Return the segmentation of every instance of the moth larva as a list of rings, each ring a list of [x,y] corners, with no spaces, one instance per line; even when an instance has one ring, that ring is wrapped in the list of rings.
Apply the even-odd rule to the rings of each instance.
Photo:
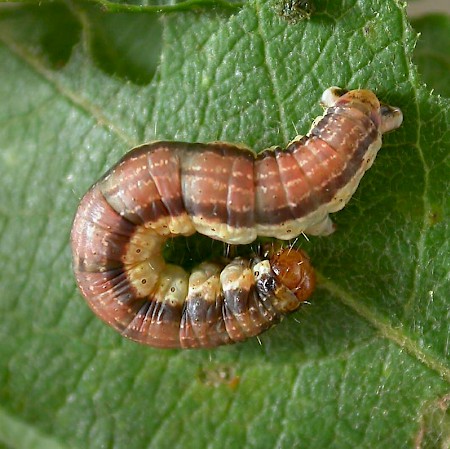
[[[71,234],[74,270],[79,288],[90,306],[99,317],[127,337],[148,345],[165,348],[188,348],[211,347],[243,340],[259,334],[301,305],[314,289],[314,273],[304,252],[287,249],[250,260],[239,258],[233,259],[224,267],[210,261],[202,263],[189,274],[179,266],[166,263],[161,252],[167,239],[197,232],[230,244],[252,243],[259,235],[289,240],[303,233],[326,236],[334,230],[328,214],[340,210],[350,199],[364,173],[371,165],[381,145],[381,134],[400,127],[402,116],[400,109],[382,105],[370,90],[357,90],[346,92],[332,86],[323,93],[322,101],[327,108],[323,116],[315,120],[306,137],[297,137],[283,150],[277,147],[257,154],[243,147],[223,142],[208,143],[154,142],[132,149],[87,192],[78,207]]]

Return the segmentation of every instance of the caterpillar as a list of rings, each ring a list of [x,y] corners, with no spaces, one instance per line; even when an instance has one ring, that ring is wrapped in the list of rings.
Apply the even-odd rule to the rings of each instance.
[[[98,181],[89,190],[82,199],[75,216],[71,234],[74,272],[79,289],[91,308],[101,319],[132,340],[158,348],[209,348],[241,341],[259,334],[299,307],[312,293],[315,283],[314,271],[307,256],[301,251],[288,247],[247,258],[235,258],[224,265],[211,261],[204,261],[189,274],[182,267],[165,262],[162,251],[168,239],[200,233],[228,244],[239,245],[251,243],[259,236],[289,240],[301,234],[328,235],[335,229],[328,214],[340,210],[350,199],[366,170],[371,166],[380,147],[382,134],[401,126],[402,114],[398,108],[382,105],[373,92],[366,90],[345,91],[332,86],[322,94],[322,102],[326,108],[324,115],[316,119],[306,137],[297,136],[284,150],[275,146],[257,154],[245,147],[224,142],[194,143],[159,141],[142,145],[131,150]]]

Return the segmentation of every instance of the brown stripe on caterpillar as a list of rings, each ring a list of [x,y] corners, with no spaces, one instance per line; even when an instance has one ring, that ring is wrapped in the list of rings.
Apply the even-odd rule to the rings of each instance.
[[[91,307],[99,317],[129,338],[156,347],[211,347],[243,340],[261,333],[304,302],[314,289],[314,273],[306,256],[300,251],[289,249],[249,259],[235,258],[225,265],[203,262],[189,274],[179,266],[166,263],[162,250],[167,239],[199,233],[230,244],[251,244],[259,235],[287,240],[304,233],[327,235],[334,230],[328,214],[342,208],[354,193],[362,176],[372,163],[381,145],[381,134],[401,126],[402,116],[399,109],[381,105],[372,91],[360,90],[346,92],[334,87],[323,92],[322,101],[327,108],[323,116],[316,119],[306,137],[297,137],[283,150],[274,147],[256,155],[248,148],[223,142],[208,143],[154,142],[131,150],[94,185],[82,199],[75,218],[71,235],[74,270],[79,288]]]

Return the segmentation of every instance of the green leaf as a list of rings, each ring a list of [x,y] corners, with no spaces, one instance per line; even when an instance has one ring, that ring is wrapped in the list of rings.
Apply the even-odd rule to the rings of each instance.
[[[56,69],[63,67],[71,56],[72,48],[80,40],[81,25],[64,4],[58,3],[44,3],[42,4],[30,4],[25,7],[20,5],[10,4],[2,7],[1,11],[2,25],[3,33],[7,30],[9,34],[13,34],[16,38],[20,36],[25,39],[31,51],[38,55],[42,63]],[[16,28],[17,23],[21,26]]]
[[[88,30],[87,40],[92,58],[98,63],[101,68],[112,75],[119,76],[139,84],[148,84],[154,76],[158,66],[162,42],[162,25],[156,15],[126,13],[106,14],[97,9],[87,7],[78,12],[83,22],[85,30]],[[139,39],[134,38],[139,35]]]
[[[413,21],[413,26],[420,34],[414,56],[415,61],[417,64],[425,82],[427,83],[429,88],[433,88],[437,93],[450,98],[450,85],[448,81],[448,74],[450,71],[450,55],[449,51],[450,45],[450,16],[441,14],[430,14]]]
[[[421,85],[411,58],[416,37],[406,20],[404,8],[393,0],[318,2],[310,19],[290,23],[277,14],[276,4],[255,1],[234,12],[213,11],[175,13],[161,17],[163,32],[159,69],[149,85],[139,85],[105,72],[96,55],[89,51],[93,38],[85,19],[85,4],[70,3],[63,13],[72,30],[61,51],[61,64],[54,65],[42,37],[48,28],[45,19],[28,5],[0,8],[0,231],[0,443],[9,448],[203,448],[368,448],[445,447],[450,437],[448,422],[449,366],[449,230],[449,100],[433,96]],[[121,337],[93,316],[76,289],[70,265],[69,232],[79,198],[102,173],[132,146],[151,139],[226,140],[245,143],[259,151],[274,144],[284,145],[298,132],[303,134],[320,111],[319,99],[323,90],[332,85],[373,88],[383,101],[401,107],[405,118],[402,128],[386,136],[383,149],[349,205],[333,217],[339,227],[333,236],[298,241],[308,251],[321,279],[311,303],[257,340],[209,351],[162,351],[138,345]],[[121,28],[116,32],[128,48],[144,48],[141,35],[121,36]],[[143,66],[155,55],[141,54]],[[54,36],[65,34],[56,22]],[[210,248],[200,243],[205,259]]]
[[[243,4],[236,0],[154,0],[88,0],[96,4],[106,11],[115,13],[118,12],[145,13],[164,13],[199,10],[205,10],[211,8],[217,8],[225,10],[236,10]]]

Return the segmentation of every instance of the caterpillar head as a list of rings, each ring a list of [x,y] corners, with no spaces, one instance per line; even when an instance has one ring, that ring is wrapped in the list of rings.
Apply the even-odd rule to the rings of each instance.
[[[303,251],[290,248],[285,248],[273,254],[270,258],[270,265],[278,281],[294,293],[300,303],[306,301],[313,292],[315,288],[316,279],[314,270],[310,263],[309,258]]]

